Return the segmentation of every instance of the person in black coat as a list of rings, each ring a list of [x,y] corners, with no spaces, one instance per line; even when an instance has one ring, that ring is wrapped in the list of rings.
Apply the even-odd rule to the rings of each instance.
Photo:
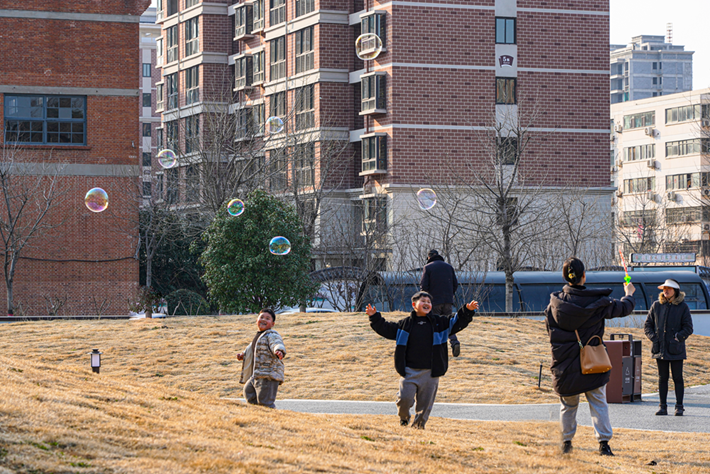
[[[566,454],[572,452],[572,440],[576,432],[576,414],[580,397],[583,392],[589,404],[593,425],[599,445],[599,453],[603,455],[614,455],[608,443],[613,434],[609,416],[606,394],[606,387],[610,376],[609,372],[597,374],[582,374],[580,356],[580,344],[586,345],[594,335],[603,338],[606,319],[623,317],[631,313],[636,305],[633,296],[635,289],[631,283],[624,285],[626,295],[619,300],[610,298],[611,289],[587,289],[584,285],[586,278],[584,265],[579,259],[572,257],[565,261],[563,267],[563,275],[568,284],[559,292],[551,293],[550,303],[545,311],[546,325],[550,339],[552,355],[551,369],[554,389],[560,397],[561,405],[561,422],[563,441],[562,451]]]
[[[453,313],[454,296],[458,287],[458,283],[455,272],[452,266],[444,261],[444,258],[440,256],[437,250],[433,249],[428,252],[427,266],[424,267],[420,282],[420,290],[429,293],[433,299],[433,304],[432,313],[436,315],[448,316]],[[460,342],[455,334],[450,334],[449,339],[452,350],[452,355],[457,358],[460,354]]]
[[[689,308],[684,301],[685,296],[676,280],[669,279],[657,288],[662,290],[658,301],[654,302],[649,311],[644,328],[645,334],[652,343],[652,356],[656,359],[659,373],[659,393],[660,405],[656,415],[667,415],[667,399],[669,376],[672,370],[676,399],[675,416],[682,416],[684,412],[683,399],[684,395],[683,366],[683,361],[686,357],[685,341],[693,332],[693,326]]]

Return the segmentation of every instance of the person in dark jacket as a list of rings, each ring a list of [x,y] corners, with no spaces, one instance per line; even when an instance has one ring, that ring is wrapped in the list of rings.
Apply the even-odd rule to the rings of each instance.
[[[684,395],[683,366],[683,361],[686,357],[685,341],[693,332],[693,326],[689,308],[684,301],[685,296],[676,280],[669,279],[657,288],[663,290],[659,295],[659,300],[653,303],[649,311],[644,328],[645,334],[652,343],[652,356],[656,359],[659,373],[659,393],[660,405],[656,415],[667,415],[667,399],[669,376],[672,370],[676,399],[675,416],[682,416],[684,412],[683,399]]]
[[[369,303],[366,309],[372,329],[378,334],[388,339],[396,340],[394,358],[396,371],[401,376],[399,390],[396,402],[401,426],[407,426],[410,420],[410,409],[416,400],[415,417],[411,427],[424,429],[433,405],[438,387],[439,378],[447,372],[448,364],[447,338],[450,333],[455,333],[467,327],[478,308],[478,302],[472,301],[460,309],[458,313],[445,316],[432,314],[431,295],[421,291],[412,296],[413,311],[411,315],[395,323],[385,320],[379,312]]]
[[[618,300],[610,298],[611,289],[587,289],[584,285],[586,278],[584,264],[573,256],[565,261],[563,267],[563,275],[568,284],[559,292],[552,293],[550,303],[545,311],[547,329],[550,339],[552,355],[552,363],[551,367],[553,386],[561,401],[561,423],[563,443],[562,452],[566,454],[572,452],[572,440],[576,432],[576,414],[581,394],[584,393],[589,405],[593,424],[601,455],[614,455],[608,443],[613,434],[609,416],[606,394],[606,386],[610,377],[609,372],[596,374],[582,374],[580,356],[580,344],[586,345],[591,338],[596,335],[603,339],[605,324],[605,320],[626,316],[633,311],[635,304],[633,296],[635,289],[631,283],[624,285],[625,296]]]
[[[433,249],[428,252],[427,266],[424,267],[420,283],[420,289],[430,294],[433,299],[432,313],[438,315],[443,315],[447,316],[453,313],[454,296],[458,286],[458,282],[453,267],[444,261],[444,258],[440,256],[437,250]],[[449,335],[449,340],[452,350],[452,355],[457,358],[460,354],[460,342],[454,333]]]

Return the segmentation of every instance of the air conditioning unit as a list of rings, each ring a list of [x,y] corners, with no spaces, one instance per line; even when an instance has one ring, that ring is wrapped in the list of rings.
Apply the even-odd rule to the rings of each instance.
[[[644,130],[646,135],[653,137],[654,135],[654,131],[653,127],[646,127]]]
[[[623,131],[623,126],[622,124],[618,124],[614,126],[614,131],[618,133],[622,133]]]
[[[667,199],[674,202],[676,199],[676,193],[673,191],[671,191],[667,193]]]
[[[614,173],[618,171],[618,168],[616,166],[612,165],[611,168],[611,173]]]
[[[621,169],[622,167],[623,169],[623,160],[621,159],[617,159],[616,164],[617,168]]]
[[[654,160],[648,160],[647,163],[647,167],[651,169],[656,169],[656,161]]]
[[[616,196],[619,198],[622,198],[623,196],[623,191],[619,190],[616,192]]]
[[[710,198],[710,187],[706,186],[702,188],[701,192],[701,196],[704,198]]]
[[[654,201],[655,195],[654,191],[652,190],[647,190],[646,195],[647,199]]]
[[[710,118],[705,118],[701,119],[701,126],[704,127],[710,127]]]
[[[703,226],[703,230],[707,232],[710,231],[710,224],[704,224]]]

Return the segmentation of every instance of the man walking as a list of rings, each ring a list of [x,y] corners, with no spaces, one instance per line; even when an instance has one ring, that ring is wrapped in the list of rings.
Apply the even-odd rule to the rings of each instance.
[[[433,249],[428,252],[427,264],[424,268],[420,284],[420,289],[432,295],[433,301],[432,314],[438,315],[447,316],[453,313],[454,295],[458,287],[458,283],[456,277],[453,267],[444,261],[443,257],[440,256],[437,250]],[[457,358],[460,354],[460,344],[455,334],[450,334],[449,339],[452,350],[452,355]]]

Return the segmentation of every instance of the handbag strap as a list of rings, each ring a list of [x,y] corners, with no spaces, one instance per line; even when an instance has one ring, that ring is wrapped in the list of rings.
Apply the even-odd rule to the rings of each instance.
[[[583,350],[584,346],[582,343],[577,330],[575,330],[575,333],[578,340],[578,343],[581,350],[582,348]]]

